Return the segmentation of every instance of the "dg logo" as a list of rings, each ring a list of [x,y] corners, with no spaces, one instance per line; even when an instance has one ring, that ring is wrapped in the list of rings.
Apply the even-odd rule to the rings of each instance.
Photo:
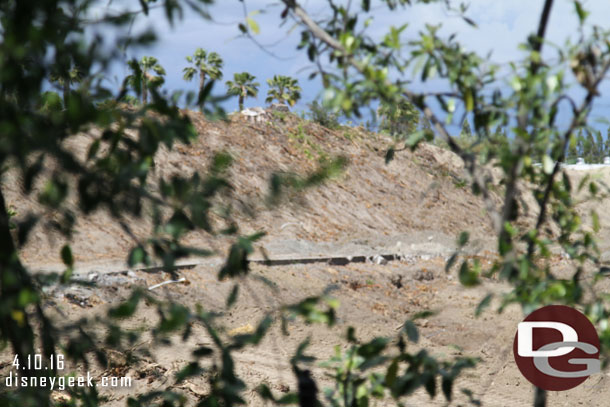
[[[601,368],[599,357],[600,341],[595,328],[585,315],[570,307],[558,305],[542,307],[528,315],[523,322],[519,323],[513,346],[514,357],[518,367],[524,377],[537,387],[550,391],[559,391],[568,390],[577,386],[585,381],[589,375],[600,372]]]

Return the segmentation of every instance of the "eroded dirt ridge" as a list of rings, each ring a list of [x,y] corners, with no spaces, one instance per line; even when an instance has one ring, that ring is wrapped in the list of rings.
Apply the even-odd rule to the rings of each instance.
[[[454,405],[467,405],[469,398],[459,390],[467,387],[484,406],[531,406],[532,388],[520,374],[512,360],[512,340],[522,312],[515,306],[500,314],[490,311],[475,319],[474,308],[487,293],[502,293],[507,287],[493,280],[485,280],[483,285],[466,291],[457,281],[454,271],[446,273],[444,263],[455,247],[455,236],[462,230],[471,231],[471,255],[479,255],[485,267],[494,258],[492,232],[481,201],[470,193],[460,160],[454,154],[426,144],[415,152],[403,151],[388,166],[384,162],[384,151],[393,141],[361,129],[344,127],[334,132],[289,114],[270,113],[268,121],[256,122],[235,116],[230,123],[205,121],[198,113],[189,113],[201,137],[191,145],[158,152],[155,162],[158,177],[205,170],[214,151],[226,150],[236,158],[230,174],[236,192],[232,196],[243,234],[263,229],[269,233],[262,242],[266,255],[278,261],[270,267],[259,252],[255,254],[248,286],[229,313],[223,305],[233,283],[217,280],[217,274],[229,242],[203,234],[190,234],[188,243],[217,250],[218,257],[199,259],[171,275],[160,269],[126,270],[124,260],[133,240],[103,212],[79,220],[73,244],[78,278],[96,284],[89,288],[78,284],[48,287],[46,309],[55,319],[71,321],[104,313],[109,307],[128,296],[134,286],[149,289],[149,294],[190,305],[199,304],[211,311],[225,312],[223,336],[251,332],[263,317],[284,305],[329,290],[339,301],[338,324],[331,329],[291,322],[285,337],[276,323],[260,347],[237,354],[237,372],[250,386],[246,402],[252,406],[264,405],[253,389],[264,382],[278,395],[297,389],[288,361],[301,341],[310,336],[309,352],[320,361],[330,357],[347,326],[353,326],[362,341],[381,335],[393,336],[410,316],[427,309],[437,313],[417,322],[422,338],[417,345],[442,358],[468,354],[482,359],[475,369],[467,371],[456,384]],[[92,376],[132,377],[131,387],[99,389],[108,399],[108,406],[124,406],[126,398],[156,389],[180,388],[193,404],[210,391],[206,373],[175,386],[174,374],[190,361],[192,349],[212,343],[202,326],[193,326],[194,334],[183,344],[179,335],[170,337],[171,345],[154,347],[149,331],[159,319],[152,305],[143,304],[123,326],[143,334],[129,352],[139,363],[129,363],[126,355],[108,351],[109,367],[91,366]],[[350,160],[345,174],[270,211],[263,204],[271,172],[278,170],[303,173],[315,170],[322,159],[342,154]],[[21,253],[26,263],[38,270],[57,270],[62,238],[38,226]],[[598,405],[610,391],[604,374],[567,393],[551,393],[549,405],[564,405],[577,397],[585,405]],[[7,182],[8,204],[17,209],[19,216],[38,206],[34,196],[21,196],[18,178]],[[408,400],[410,405],[447,405],[441,395],[432,401],[421,391]],[[331,384],[322,367],[314,363],[312,371],[321,388]],[[146,236],[151,225],[132,219],[129,227],[139,236]],[[91,138],[79,136],[71,147],[85,152]],[[10,352],[2,352],[2,375],[10,369]],[[552,261],[557,270],[565,267],[567,261],[558,255]],[[290,258],[314,259],[306,264],[291,264]],[[606,211],[599,211],[603,230],[608,225]],[[59,391],[54,398],[69,397]],[[72,368],[84,374],[82,366]]]

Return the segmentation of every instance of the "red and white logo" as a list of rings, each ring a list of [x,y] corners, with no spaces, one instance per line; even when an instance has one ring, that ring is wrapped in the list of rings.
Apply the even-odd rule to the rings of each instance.
[[[514,357],[518,367],[524,377],[537,387],[550,391],[557,391],[568,390],[577,386],[585,381],[590,374],[601,372],[599,357],[600,342],[595,328],[585,315],[570,307],[558,305],[542,307],[528,315],[523,322],[519,323],[513,346]]]

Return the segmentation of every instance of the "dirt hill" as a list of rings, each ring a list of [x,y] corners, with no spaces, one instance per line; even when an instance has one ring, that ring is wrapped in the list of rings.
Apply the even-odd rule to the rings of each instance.
[[[234,115],[229,122],[209,122],[200,113],[186,112],[192,119],[200,136],[192,145],[179,145],[171,151],[161,149],[155,158],[157,176],[168,177],[176,173],[205,172],[214,153],[223,150],[228,152],[236,159],[230,171],[234,192],[231,198],[243,234],[265,229],[268,233],[264,242],[273,254],[289,254],[296,249],[314,256],[321,248],[307,246],[306,242],[371,243],[386,247],[423,242],[439,242],[451,244],[460,230],[469,230],[475,236],[486,240],[491,236],[490,223],[480,200],[471,194],[464,180],[461,160],[448,151],[427,144],[413,153],[409,151],[398,152],[395,160],[386,165],[383,157],[392,140],[357,127],[342,126],[339,130],[330,130],[289,113],[270,113],[266,122],[252,123],[242,116]],[[77,261],[88,262],[124,259],[133,242],[117,223],[112,221],[107,214],[101,212],[78,220],[77,231],[71,244]],[[347,157],[349,164],[346,171],[337,178],[291,199],[273,210],[265,205],[271,175],[278,171],[306,174],[315,171],[322,161],[337,156]],[[65,241],[62,237],[42,227],[36,227],[21,255],[28,264],[59,263],[59,251]],[[22,196],[19,179],[9,176],[5,189],[9,206],[16,209],[18,216],[38,207],[35,195]],[[228,242],[201,232],[188,237],[190,243],[215,249],[222,255]],[[71,141],[71,147],[85,155],[92,138],[88,136],[78,136]],[[138,236],[146,236],[150,231],[150,224],[134,218],[129,224]],[[47,218],[52,219],[55,213],[48,213]]]
[[[427,144],[414,152],[402,151],[386,166],[383,155],[393,141],[359,128],[345,127],[332,131],[289,114],[274,114],[266,123],[251,123],[238,116],[227,122],[209,122],[197,113],[188,112],[201,136],[191,145],[178,145],[173,151],[161,150],[155,158],[156,177],[168,177],[177,173],[204,172],[215,151],[226,150],[236,159],[230,173],[234,191],[229,200],[233,205],[243,234],[263,229],[269,233],[263,242],[270,255],[317,254],[387,249],[408,251],[425,247],[438,254],[379,265],[351,263],[345,265],[313,264],[270,267],[254,263],[249,279],[231,312],[225,314],[220,327],[224,336],[250,332],[267,313],[272,315],[283,306],[332,289],[332,296],[340,301],[335,328],[290,321],[287,335],[281,334],[278,322],[259,346],[235,353],[236,371],[247,384],[246,401],[249,406],[266,406],[253,389],[261,383],[267,383],[277,397],[298,387],[288,362],[303,339],[310,338],[309,352],[321,361],[331,356],[334,345],[345,345],[340,338],[348,326],[353,326],[362,341],[381,335],[394,337],[406,319],[425,309],[438,313],[417,322],[421,341],[411,349],[426,348],[431,354],[444,360],[461,355],[482,358],[475,368],[462,374],[455,386],[455,401],[449,404],[439,395],[432,401],[422,389],[408,399],[408,405],[423,406],[470,405],[465,387],[485,406],[530,406],[534,390],[519,372],[511,354],[517,325],[524,316],[516,304],[497,314],[501,294],[510,290],[504,282],[485,278],[482,285],[466,290],[458,281],[454,271],[447,274],[442,249],[449,250],[460,230],[469,230],[483,248],[495,246],[489,220],[479,198],[473,196],[467,188],[460,160],[450,152]],[[89,288],[79,284],[59,285],[46,290],[45,310],[56,321],[64,322],[103,315],[107,308],[128,297],[133,287],[148,288],[150,295],[221,313],[234,281],[217,279],[218,264],[211,263],[180,271],[181,283],[158,286],[173,277],[161,270],[87,274],[86,278],[97,283]],[[184,343],[179,332],[171,336],[169,346],[156,346],[149,332],[159,320],[154,305],[142,304],[135,315],[121,324],[143,334],[129,352],[141,358],[137,364],[128,363],[126,358],[110,348],[107,352],[112,360],[109,366],[91,366],[93,377],[116,375],[133,377],[133,385],[117,389],[101,389],[108,406],[124,406],[126,399],[150,391],[169,388],[183,392],[193,405],[209,392],[209,372],[175,385],[175,374],[190,361],[192,349],[214,343],[201,325],[193,325],[193,335]],[[123,260],[134,242],[105,212],[78,219],[77,231],[71,243],[79,264]],[[264,205],[271,174],[277,170],[305,174],[315,171],[321,160],[340,155],[350,160],[346,171],[338,177],[301,195],[293,194],[276,209]],[[573,391],[549,393],[549,405],[597,405],[608,397],[607,375],[597,375]],[[31,266],[59,263],[59,251],[64,242],[59,236],[38,226],[21,255]],[[4,180],[8,203],[22,217],[37,206],[35,195],[23,197],[19,181],[10,171]],[[229,241],[201,233],[189,236],[190,243],[215,249],[222,256]],[[332,385],[328,371],[316,362],[311,371],[320,388]],[[589,209],[597,208],[602,222],[602,233],[607,233],[608,216],[603,210],[603,202],[589,202],[581,207],[584,216]],[[489,293],[497,294],[490,309],[478,318],[473,317],[476,305]],[[70,147],[84,156],[92,137],[84,135],[72,139]],[[137,235],[146,236],[151,225],[139,219],[128,219],[129,226]],[[13,357],[8,348],[0,353],[0,375],[7,376]],[[556,269],[568,268],[567,258],[556,258],[552,266]],[[94,334],[101,339],[107,334],[100,329]],[[569,174],[576,180],[586,174]],[[47,220],[58,215],[48,211]]]

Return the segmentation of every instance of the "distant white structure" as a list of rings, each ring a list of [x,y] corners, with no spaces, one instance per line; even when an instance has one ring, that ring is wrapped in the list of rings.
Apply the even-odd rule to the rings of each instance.
[[[606,156],[603,160],[603,164],[587,164],[581,156],[577,158],[576,164],[565,164],[561,167],[567,168],[571,170],[590,170],[602,168],[610,166],[610,157]]]
[[[241,111],[241,115],[245,116],[247,120],[251,122],[258,123],[267,122],[269,118],[269,114],[263,108],[259,107],[255,107],[253,108],[248,108]]]

